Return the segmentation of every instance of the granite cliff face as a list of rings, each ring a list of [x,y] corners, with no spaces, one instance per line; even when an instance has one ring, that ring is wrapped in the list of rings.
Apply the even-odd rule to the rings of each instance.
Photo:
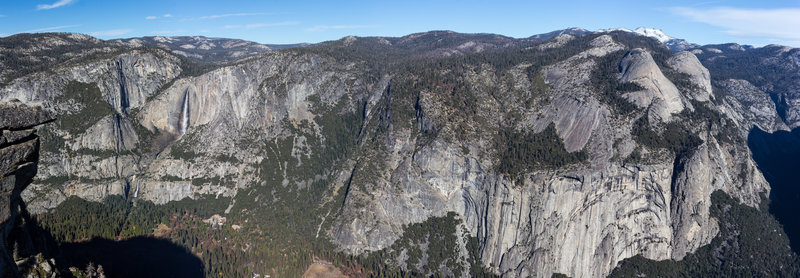
[[[455,211],[467,236],[478,238],[480,264],[494,272],[511,277],[548,277],[558,272],[574,277],[604,277],[622,260],[639,254],[654,260],[679,259],[712,241],[718,231],[716,220],[709,215],[710,194],[719,189],[748,206],[756,206],[771,188],[755,165],[744,139],[754,124],[769,132],[798,126],[792,111],[799,109],[789,92],[779,94],[777,105],[763,86],[739,78],[719,79],[703,65],[712,59],[697,51],[672,53],[656,41],[626,32],[593,34],[581,32],[529,39],[513,39],[495,35],[430,32],[398,38],[347,38],[308,47],[267,52],[228,64],[217,64],[197,70],[167,45],[151,49],[129,48],[137,39],[97,43],[117,50],[101,57],[63,63],[47,72],[34,72],[14,79],[0,88],[0,99],[43,103],[44,109],[59,117],[53,128],[43,132],[42,157],[35,182],[22,195],[31,211],[38,214],[56,206],[71,195],[98,202],[111,194],[162,204],[187,198],[200,199],[231,197],[229,210],[255,210],[237,204],[237,200],[254,199],[264,205],[278,201],[275,185],[295,191],[321,188],[321,196],[312,200],[321,207],[315,237],[327,237],[343,252],[357,254],[385,249],[402,236],[405,226]],[[544,164],[535,161],[516,172],[507,172],[502,153],[514,145],[498,139],[498,134],[542,134],[552,126],[565,153],[586,155],[575,163]],[[459,264],[466,264],[466,239],[459,244]],[[407,270],[406,262],[391,262]]]
[[[36,134],[35,127],[52,120],[50,114],[40,106],[30,106],[17,101],[2,101],[0,105],[0,130],[3,134],[0,138],[0,170],[2,174],[0,180],[0,274],[4,277],[16,277],[20,275],[11,253],[13,248],[9,244],[8,237],[15,225],[15,221],[20,210],[25,205],[20,194],[32,181],[37,172],[37,168],[39,153],[39,140]]]
[[[669,121],[695,122],[691,116],[679,116],[684,109],[702,109],[683,106],[696,95],[703,96],[694,105],[713,108],[705,88],[684,88],[685,95],[665,76],[650,54],[642,49],[630,49],[620,62],[620,81],[639,83],[644,90],[621,94],[643,110],[633,115],[620,115],[593,90],[588,77],[595,68],[595,59],[627,47],[602,35],[590,41],[585,50],[541,70],[549,89],[544,92],[536,92],[524,77],[505,84],[503,77],[513,76],[527,65],[501,72],[479,66],[462,79],[477,97],[476,106],[486,112],[468,120],[467,128],[458,130],[441,92],[420,92],[418,108],[421,125],[404,131],[396,127],[386,138],[387,147],[382,160],[389,161],[360,188],[350,185],[344,211],[331,235],[347,250],[356,253],[384,248],[402,231],[401,226],[454,210],[462,216],[469,231],[482,242],[482,263],[499,273],[519,277],[536,276],[545,277],[556,271],[576,278],[605,276],[620,260],[638,254],[655,260],[678,259],[707,243],[716,235],[716,223],[708,214],[711,192],[720,189],[750,205],[760,203],[759,193],[770,189],[755,166],[745,146],[720,141],[717,137],[724,133],[717,124],[697,126],[693,132],[705,141],[688,154],[673,156],[640,143],[630,134],[637,118],[649,117],[661,127]],[[497,172],[497,161],[488,155],[494,138],[486,131],[511,121],[520,129],[540,130],[553,122],[568,151],[588,150],[588,163],[554,169],[529,172],[520,181]],[[701,74],[707,71],[701,65],[677,61],[673,63],[685,72],[696,73],[689,82],[708,84]],[[429,129],[435,127],[437,136],[433,139],[410,136],[415,128]],[[650,152],[652,160],[633,162],[626,160],[636,148],[638,152]],[[751,123],[729,124],[739,142]],[[512,96],[533,96],[545,93],[545,98],[517,99]],[[504,107],[520,114],[513,118],[502,113]],[[526,101],[534,102],[528,108],[515,106]],[[467,140],[458,140],[460,132],[466,132]],[[493,92],[509,92],[497,97]]]
[[[737,82],[741,84],[733,87],[748,87],[748,91],[754,89],[766,93],[771,99],[776,108],[777,114],[788,127],[793,129],[800,126],[800,114],[797,109],[800,89],[797,74],[800,70],[800,57],[800,49],[776,45],[770,45],[760,48],[735,44],[726,44],[722,45],[708,45],[691,50],[711,70],[712,74],[716,73],[718,82]],[[750,94],[754,96],[763,97],[763,94]],[[742,82],[750,83],[752,87]]]

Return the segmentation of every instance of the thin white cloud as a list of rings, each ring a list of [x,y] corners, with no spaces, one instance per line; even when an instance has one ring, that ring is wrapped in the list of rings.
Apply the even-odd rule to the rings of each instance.
[[[283,26],[296,25],[301,23],[297,21],[284,21],[286,22],[268,23],[258,23],[242,25],[225,25],[224,28],[227,29],[239,29],[243,28],[250,29],[258,28],[271,27]]]
[[[260,13],[241,13],[223,14],[204,16],[200,17],[200,19],[215,19],[229,17],[251,16],[260,15],[264,15],[267,13],[263,13],[259,12]]]
[[[319,25],[306,29],[307,32],[320,32],[329,30],[348,29],[354,29],[373,28],[378,27],[375,25]]]
[[[0,13],[0,18],[8,17],[6,16],[8,15],[1,14]]]
[[[52,4],[39,4],[37,5],[36,10],[47,10],[60,7],[65,6],[72,3],[76,1],[77,0],[60,0]]]
[[[96,37],[107,37],[118,36],[132,32],[132,30],[130,29],[112,29],[114,30],[97,31],[89,33],[89,35]]]
[[[42,32],[57,31],[69,28],[77,27],[81,25],[64,25],[62,26],[58,26],[41,28],[37,29],[28,30],[20,32],[21,33],[33,33]]]
[[[161,17],[157,16],[148,16],[144,18],[147,20],[153,20],[161,18],[171,18],[174,16],[171,14],[167,14],[169,13],[162,15]]]
[[[155,30],[157,31],[152,31],[151,34],[164,35],[172,35],[176,34],[185,33],[188,31],[184,30]]]
[[[725,7],[707,8],[702,9],[686,7],[674,7],[669,10],[673,13],[685,17],[693,21],[707,24],[723,28],[723,33],[734,36],[757,38],[787,42],[800,40],[800,21],[800,9],[794,8],[772,9],[745,9]]]

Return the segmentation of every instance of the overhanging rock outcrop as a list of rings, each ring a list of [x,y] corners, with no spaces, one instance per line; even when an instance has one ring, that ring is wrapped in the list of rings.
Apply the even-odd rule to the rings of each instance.
[[[0,277],[15,277],[19,276],[16,264],[8,252],[7,238],[15,224],[15,218],[23,201],[19,195],[31,182],[36,173],[39,153],[39,139],[34,128],[39,125],[52,121],[51,115],[39,106],[23,104],[17,101],[0,102],[0,149],[0,251]]]

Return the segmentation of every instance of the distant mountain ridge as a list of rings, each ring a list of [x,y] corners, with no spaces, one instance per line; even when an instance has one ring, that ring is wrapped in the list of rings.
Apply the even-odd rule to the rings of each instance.
[[[61,33],[23,34],[0,38],[0,100],[40,104],[58,120],[40,130],[42,158],[36,179],[22,195],[29,212],[61,242],[94,238],[123,239],[141,235],[163,237],[201,259],[206,276],[244,277],[262,275],[298,277],[318,256],[349,273],[386,276],[545,277],[560,273],[573,277],[602,277],[618,269],[620,276],[718,277],[723,275],[800,277],[800,265],[788,242],[799,234],[783,228],[761,208],[770,192],[794,192],[767,182],[748,142],[755,126],[769,133],[800,128],[800,49],[775,46],[752,48],[735,44],[709,45],[679,51],[667,49],[674,38],[657,29],[591,31],[574,27],[520,39],[494,34],[463,34],[450,31],[432,31],[397,37],[344,37],[340,39],[277,51],[273,46],[240,40],[197,37],[149,37],[104,41],[86,35]],[[110,278],[131,275],[114,265],[103,263]],[[660,263],[681,264],[676,275],[664,275]],[[225,218],[225,226],[200,224],[214,216]],[[793,198],[774,201],[793,214]]]
[[[556,36],[564,34],[577,35],[591,33],[604,33],[618,31],[638,34],[644,36],[654,38],[668,47],[671,51],[676,52],[699,47],[701,45],[690,43],[683,39],[675,38],[668,35],[660,29],[641,27],[632,30],[625,28],[621,28],[601,29],[593,32],[580,27],[573,27],[554,31],[546,33],[534,35],[528,38],[533,39],[546,40]]]
[[[581,28],[577,27],[574,27],[570,28],[553,31],[546,33],[534,35],[528,38],[530,39],[534,39],[545,40],[564,34],[576,35],[583,34],[592,33],[591,31]]]
[[[303,43],[293,44],[262,44],[255,42],[238,39],[220,38],[213,38],[201,36],[149,36],[124,39],[118,39],[110,40],[109,42],[119,45],[130,47],[137,47],[144,46],[157,47],[168,50],[183,57],[200,62],[210,62],[215,63],[235,61],[236,60],[277,50],[308,45]]]

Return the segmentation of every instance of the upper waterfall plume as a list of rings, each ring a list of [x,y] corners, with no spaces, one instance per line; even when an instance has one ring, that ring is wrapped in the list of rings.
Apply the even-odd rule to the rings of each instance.
[[[184,95],[181,113],[181,115],[180,130],[181,130],[180,134],[183,135],[186,133],[189,123],[189,91],[187,90]]]

